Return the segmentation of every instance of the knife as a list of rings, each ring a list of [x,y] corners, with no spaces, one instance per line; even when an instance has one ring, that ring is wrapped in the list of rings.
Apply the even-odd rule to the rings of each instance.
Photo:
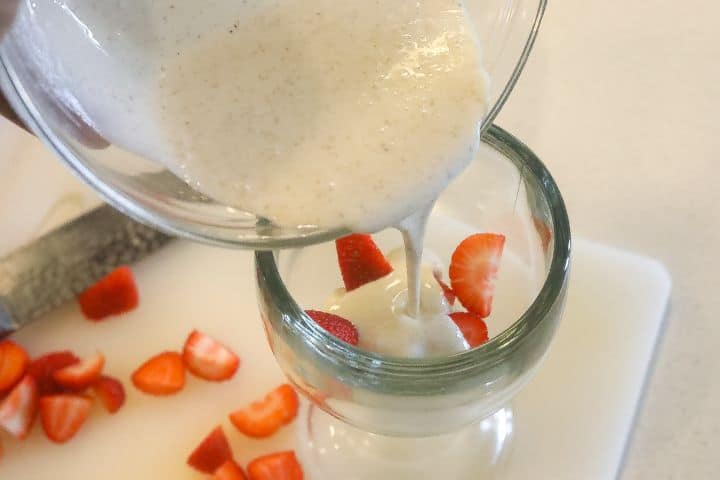
[[[74,298],[80,293],[118,266],[134,263],[168,243],[173,238],[135,221],[105,204],[69,222],[10,254],[0,260],[0,338],[12,333],[43,314]]]

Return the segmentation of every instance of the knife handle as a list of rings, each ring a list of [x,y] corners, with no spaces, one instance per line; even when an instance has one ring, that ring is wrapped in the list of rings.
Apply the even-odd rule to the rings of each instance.
[[[118,266],[131,264],[168,243],[171,237],[135,221],[105,204],[69,222],[0,260],[0,339],[41,315],[76,297],[80,293]]]

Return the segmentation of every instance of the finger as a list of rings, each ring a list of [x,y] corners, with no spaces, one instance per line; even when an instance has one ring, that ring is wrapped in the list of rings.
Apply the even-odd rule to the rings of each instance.
[[[20,0],[0,0],[0,37],[4,34],[7,29],[11,26],[16,13],[17,7]]]
[[[29,131],[22,121],[20,119],[15,112],[11,107],[0,91],[0,115],[5,117],[19,126],[24,129]]]

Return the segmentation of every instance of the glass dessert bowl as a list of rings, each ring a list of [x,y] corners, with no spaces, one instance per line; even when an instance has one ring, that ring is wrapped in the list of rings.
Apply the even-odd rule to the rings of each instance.
[[[311,478],[414,478],[479,478],[481,473],[496,473],[513,432],[511,401],[532,376],[547,351],[563,311],[570,261],[570,233],[567,215],[560,193],[548,171],[531,151],[508,133],[493,125],[486,133],[478,157],[439,198],[430,216],[425,244],[447,264],[452,247],[471,232],[498,232],[506,236],[505,252],[499,270],[492,315],[486,319],[491,339],[476,348],[448,355],[411,358],[383,355],[356,348],[330,335],[305,314],[303,309],[317,309],[341,282],[332,243],[277,253],[255,252],[260,309],[272,350],[286,375],[312,401],[300,421],[298,452]],[[381,247],[401,245],[398,232],[382,232],[375,237]]]
[[[147,157],[108,139],[120,129],[117,117],[109,116],[108,132],[98,137],[81,116],[71,113],[79,101],[81,110],[87,110],[78,99],[80,95],[69,86],[50,87],[46,69],[73,70],[63,62],[79,58],[81,66],[105,61],[108,49],[124,42],[138,51],[138,56],[155,49],[178,18],[158,9],[168,7],[176,12],[187,6],[168,2],[129,2],[120,8],[113,4],[112,15],[104,15],[102,8],[111,8],[101,2],[89,3],[90,15],[86,18],[73,15],[77,2],[29,2],[20,2],[15,24],[4,36],[0,45],[0,87],[22,119],[71,169],[117,208],[139,220],[176,235],[223,246],[249,248],[276,248],[306,245],[336,238],[346,233],[343,225],[280,225],[233,205],[211,198],[197,190],[179,176]],[[465,5],[482,47],[483,64],[490,82],[486,100],[488,111],[479,128],[484,129],[491,123],[515,84],[533,44],[545,7],[546,0],[466,0]],[[111,69],[99,69],[101,78],[89,77],[80,84],[90,100],[115,95],[108,83],[114,78]],[[220,1],[202,8],[189,1],[191,23],[199,23],[218,9],[225,8]],[[56,35],[75,35],[77,40],[64,47]],[[144,126],[130,128],[130,136],[141,136]],[[50,8],[58,10],[57,16],[42,20]],[[127,28],[138,28],[137,38],[127,35]],[[147,15],[140,15],[134,10],[148,9]],[[131,56],[130,63],[139,59]]]

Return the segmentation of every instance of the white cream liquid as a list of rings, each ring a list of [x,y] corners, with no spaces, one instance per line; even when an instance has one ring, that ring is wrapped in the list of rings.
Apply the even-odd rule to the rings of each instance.
[[[462,334],[448,315],[452,310],[433,276],[433,271],[437,262],[427,256],[422,264],[410,256],[417,267],[417,305],[413,305],[409,294],[414,287],[406,273],[415,269],[406,260],[405,251],[397,248],[387,256],[394,269],[392,273],[382,278],[364,285],[350,292],[340,289],[327,301],[323,309],[351,320],[360,333],[359,347],[377,353],[399,357],[418,358],[451,354],[469,348]]]
[[[373,231],[392,225],[430,203],[473,157],[478,145],[478,127],[486,111],[486,75],[482,67],[480,50],[464,7],[456,0],[367,0],[210,0],[201,5],[191,0],[145,0],[123,3],[94,0],[35,0],[24,5],[15,29],[34,50],[32,57],[47,89],[115,144],[166,166],[199,190],[221,202],[265,217],[281,225],[311,225],[329,228],[344,226],[359,231]]]

